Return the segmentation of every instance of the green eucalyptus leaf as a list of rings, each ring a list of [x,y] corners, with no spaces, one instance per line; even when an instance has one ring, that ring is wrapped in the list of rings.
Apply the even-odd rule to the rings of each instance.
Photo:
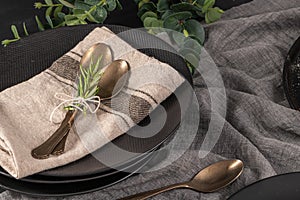
[[[183,56],[184,57],[189,54],[193,54],[197,59],[199,62],[200,58],[200,53],[202,52],[198,52],[193,49],[184,47],[180,49],[179,50],[179,54]]]
[[[181,12],[179,12],[172,14],[165,18],[163,25],[165,28],[174,30],[182,32],[181,31],[183,30],[183,26],[184,22],[192,16],[191,12],[185,11]]]
[[[75,8],[75,6],[69,2],[65,0],[58,0],[60,3],[69,8]]]
[[[99,0],[84,0],[84,4],[85,3],[92,6],[98,4],[99,2]]]
[[[157,18],[158,17],[157,14],[151,11],[149,11],[145,12],[141,17],[141,20],[144,21],[146,17],[150,17]]]
[[[79,15],[86,14],[87,11],[80,9],[76,9],[78,8],[74,9],[73,10],[73,14],[75,15]]]
[[[155,19],[152,23],[152,27],[159,28],[163,27],[163,21],[161,20]]]
[[[76,16],[72,15],[65,15],[65,22],[67,26],[74,26],[80,24],[79,20]]]
[[[87,16],[86,14],[74,14],[74,15],[77,19],[84,20],[88,17]]]
[[[217,7],[213,8],[209,8],[207,14],[206,12],[205,19],[206,23],[212,23],[220,19],[222,15],[224,12],[224,11]]]
[[[177,32],[173,31],[171,35],[171,37],[178,46],[184,45],[183,44],[186,38],[183,33],[179,32]]]
[[[149,2],[151,0],[139,0],[135,2],[138,4],[138,8],[140,9],[143,5],[144,4]]]
[[[26,24],[27,23],[23,22],[23,29],[26,36],[30,35],[29,34],[27,30]]]
[[[192,37],[186,37],[184,41],[180,47],[181,48],[185,48],[192,49],[200,54],[201,52],[202,47],[197,40],[190,38]]]
[[[152,11],[155,12],[157,10],[156,5],[152,2],[147,2],[149,3],[144,3],[139,10],[137,14],[137,15],[140,19],[141,17],[144,13],[148,11]]]
[[[152,27],[153,22],[158,19],[151,17],[146,17],[144,21],[143,22],[145,28],[149,28]]]
[[[161,19],[165,20],[167,17],[175,13],[175,12],[171,10],[167,10],[166,13],[165,11],[161,17]]]
[[[47,14],[46,19],[48,23],[51,28],[54,28],[54,26],[50,16],[48,15]]]
[[[38,28],[40,31],[44,31],[45,29],[43,25],[39,19],[38,16],[35,16],[35,19],[38,26]]]
[[[203,13],[205,13],[209,10],[208,9],[213,7],[215,3],[215,0],[205,0],[204,4],[202,8]]]
[[[20,39],[20,37],[17,29],[15,25],[12,25],[11,28],[11,30],[13,34],[15,39]]]
[[[84,20],[86,19],[79,19],[79,24],[86,25],[84,24],[89,24]]]
[[[198,21],[194,19],[189,19],[191,20],[187,20],[184,24],[184,26],[190,37],[194,38],[201,44],[203,44],[205,39],[205,32],[203,26]]]
[[[50,16],[52,12],[53,7],[49,7],[46,9],[45,16],[45,17]]]
[[[106,0],[106,5],[107,11],[112,11],[116,9],[117,5],[117,4],[116,0]]]
[[[138,8],[140,9],[144,3],[145,2],[141,1],[138,3]]]
[[[157,11],[160,12],[164,12],[168,10],[169,10],[169,0],[158,0],[157,7]]]
[[[79,19],[76,19],[72,20],[66,21],[66,25],[68,26],[72,26],[79,25],[80,24],[80,20]]]
[[[78,18],[74,15],[70,14],[66,15],[65,15],[64,19],[67,21],[76,19]]]
[[[88,4],[83,1],[79,0],[75,0],[75,1],[74,5],[76,9],[81,9],[82,10],[89,11],[91,7],[92,6]]]
[[[198,7],[189,3],[185,2],[180,2],[182,3],[179,3],[171,5],[171,7],[170,7],[173,11],[177,12],[184,11],[195,11],[202,12],[201,8]]]
[[[147,31],[151,34],[154,34],[155,35],[159,33],[164,32],[164,31],[165,30],[161,29],[162,23],[160,24],[156,27],[152,27]]]
[[[144,24],[144,27],[147,28],[149,33],[152,34],[156,34],[162,32],[161,27],[163,26],[163,22],[162,20],[158,20],[157,18],[150,17],[146,17],[144,21],[143,20]]]
[[[57,15],[61,20],[65,20],[65,18],[66,14],[62,12],[58,12]]]
[[[53,4],[52,0],[45,0],[45,3],[48,5],[53,5]]]
[[[101,23],[99,21],[94,18],[94,16],[92,16],[89,12],[85,11],[86,15],[87,15],[87,19],[91,22],[97,23]]]
[[[59,6],[55,8],[53,14],[54,18],[58,18],[59,17],[58,14],[59,12],[63,12],[62,11],[63,6]]]
[[[123,7],[119,0],[116,0],[117,5],[117,9],[120,10],[124,9],[123,8]]]
[[[205,2],[205,0],[196,0],[196,3],[201,6],[203,6]]]
[[[147,2],[146,4],[145,2],[141,8],[142,9],[152,10],[153,11],[157,9],[156,4],[152,2]]]
[[[101,6],[97,6],[97,10],[96,8],[95,12],[92,13],[93,17],[100,23],[103,23],[104,21],[107,17],[107,13],[106,9]]]
[[[184,55],[185,60],[187,60],[193,67],[194,68],[198,67],[199,63],[199,59],[192,53],[187,53],[189,54]]]

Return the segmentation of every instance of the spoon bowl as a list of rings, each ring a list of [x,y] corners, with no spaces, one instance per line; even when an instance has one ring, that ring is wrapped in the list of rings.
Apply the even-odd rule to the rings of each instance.
[[[198,191],[205,192],[212,192],[226,186],[231,183],[239,177],[243,170],[243,165],[242,161],[235,159],[237,160],[227,160],[218,162],[207,167],[200,171],[189,183],[190,186],[194,189]]]
[[[232,160],[226,160],[215,163],[207,167],[202,170],[190,181],[163,187],[146,192],[141,193],[127,197],[120,200],[142,200],[169,190],[180,188],[187,188],[195,190],[199,192],[212,192],[222,188],[228,185],[237,179],[241,174],[243,170],[244,166],[242,161],[236,159]]]
[[[130,65],[127,61],[120,59],[112,62],[105,70],[98,84],[99,90],[98,94],[97,95],[103,100],[109,99],[117,95],[122,89],[125,85],[128,80],[129,76]]]
[[[96,63],[97,63],[98,60],[100,56],[101,58],[100,62],[99,60],[100,69],[104,68],[106,66],[112,62],[113,58],[113,53],[110,47],[107,45],[103,43],[97,43],[92,46],[85,52],[80,61],[80,65],[84,68],[88,68],[90,66],[91,62]]]

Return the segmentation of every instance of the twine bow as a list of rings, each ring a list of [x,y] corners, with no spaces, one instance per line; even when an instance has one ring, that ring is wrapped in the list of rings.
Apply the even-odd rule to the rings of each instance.
[[[53,117],[56,111],[62,106],[74,108],[82,112],[88,110],[92,113],[96,113],[100,106],[100,104],[101,100],[99,96],[93,96],[88,98],[78,97],[73,97],[64,93],[57,93],[53,96],[57,99],[62,101],[59,105],[54,108],[50,116],[50,120],[53,124]],[[93,109],[89,103],[93,103],[97,105],[95,109]]]

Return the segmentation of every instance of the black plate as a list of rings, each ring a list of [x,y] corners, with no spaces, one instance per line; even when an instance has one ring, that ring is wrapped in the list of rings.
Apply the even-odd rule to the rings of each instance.
[[[129,170],[133,173],[128,173],[120,171],[105,174],[105,176],[97,177],[96,176],[92,179],[83,180],[71,183],[67,181],[65,182],[56,182],[55,180],[42,183],[40,182],[29,182],[15,179],[11,177],[5,176],[0,176],[0,183],[3,188],[9,190],[32,196],[41,197],[53,197],[57,196],[57,197],[82,194],[95,191],[103,188],[108,187],[121,181],[129,177],[138,172],[144,167],[146,167],[148,163],[155,154],[148,154],[149,156],[142,160],[127,168]]]
[[[296,173],[283,174],[275,176],[259,181],[248,186],[235,194],[228,199],[231,200],[300,200],[300,172],[294,172]]]
[[[130,175],[148,161],[151,156],[151,152],[164,142],[170,136],[171,136],[180,124],[180,112],[186,109],[181,107],[176,96],[173,94],[161,104],[167,112],[167,121],[161,131],[153,137],[145,138],[140,138],[132,137],[131,134],[125,134],[117,138],[110,144],[106,145],[97,151],[97,157],[106,159],[111,158],[110,163],[113,163],[117,170],[106,166],[90,155],[65,166],[50,170],[19,180],[12,178],[2,168],[0,171],[0,185],[5,188],[28,194],[43,196],[71,195],[90,191],[108,186]],[[6,88],[21,82],[39,73],[49,66],[55,60],[65,53],[80,41],[92,30],[99,25],[85,25],[87,26],[66,27],[35,34],[23,39],[19,42],[8,47],[0,50],[0,61],[1,65],[0,72],[0,91]],[[188,85],[192,83],[192,79],[188,69],[183,59],[174,53],[174,49],[161,40],[153,36],[141,31],[135,31],[128,35],[125,31],[130,30],[125,27],[107,25],[114,33],[120,33],[119,36],[133,46],[149,56],[153,56],[158,59],[169,64],[186,78],[187,82],[177,89],[179,95],[186,98],[190,95],[189,90],[187,90]],[[139,157],[121,157],[117,155],[111,155],[111,150],[113,144],[128,151],[132,152],[141,153]],[[161,116],[160,111],[154,110],[151,114],[153,120],[160,120]],[[145,118],[140,124],[143,125],[147,124],[149,119]],[[125,168],[130,168],[132,172],[122,172]],[[129,132],[133,133],[137,131],[134,126]],[[152,47],[145,49],[140,49],[141,46]],[[41,186],[49,188],[45,191]],[[62,187],[63,184],[71,186],[66,187]],[[138,133],[143,134],[147,135],[147,133]],[[48,187],[49,183],[52,187]]]
[[[291,48],[287,56],[284,66],[283,72],[283,76],[284,88],[287,99],[291,107],[291,108],[295,109],[300,110],[300,36],[295,42]]]

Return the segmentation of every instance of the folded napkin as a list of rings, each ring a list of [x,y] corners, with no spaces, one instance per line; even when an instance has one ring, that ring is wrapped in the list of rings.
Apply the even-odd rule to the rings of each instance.
[[[160,103],[170,95],[184,80],[172,67],[142,53],[135,49],[118,37],[107,28],[103,27],[94,29],[84,40],[79,43],[71,50],[53,63],[48,69],[28,80],[5,90],[0,93],[0,165],[15,178],[20,178],[69,163],[81,158],[104,145],[108,141],[112,140],[124,133],[146,116]],[[85,51],[95,44],[100,42],[105,43],[111,47],[115,59],[124,59],[130,64],[131,72],[129,80],[126,86],[122,90],[120,94],[110,102],[102,103],[96,114],[94,125],[101,127],[101,137],[107,138],[103,140],[95,139],[88,135],[83,137],[90,138],[88,146],[72,129],[66,143],[65,153],[59,156],[51,156],[50,158],[43,160],[34,159],[31,155],[31,150],[43,143],[60,125],[50,122],[49,118],[55,107],[62,102],[53,96],[57,93],[64,93],[72,96],[76,90],[76,78],[78,73],[80,60]],[[62,121],[66,112],[61,107],[55,114],[54,121]]]

